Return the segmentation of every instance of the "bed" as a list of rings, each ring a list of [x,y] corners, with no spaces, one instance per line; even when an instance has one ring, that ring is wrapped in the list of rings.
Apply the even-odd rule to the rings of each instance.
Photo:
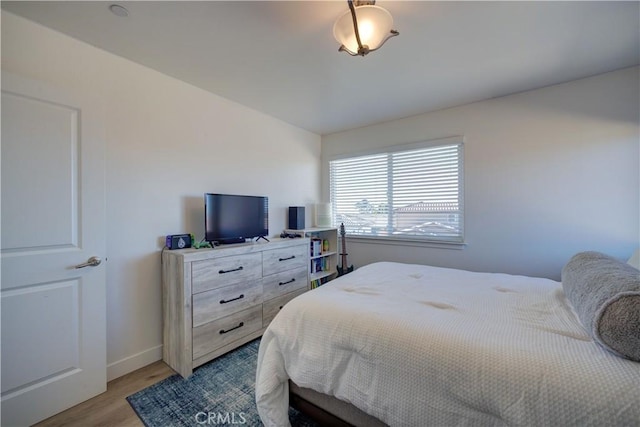
[[[422,426],[477,425],[609,425],[640,426],[640,363],[620,356],[596,343],[566,295],[562,283],[547,279],[494,273],[480,273],[421,265],[382,262],[368,265],[298,297],[285,306],[264,333],[260,346],[256,379],[256,401],[261,419],[266,426],[289,426],[288,411],[290,400],[332,413],[351,424],[360,425]]]

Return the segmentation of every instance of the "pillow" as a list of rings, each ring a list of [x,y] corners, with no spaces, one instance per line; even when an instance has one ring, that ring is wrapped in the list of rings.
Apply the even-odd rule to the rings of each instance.
[[[573,306],[581,322],[593,339],[607,349],[617,355],[640,362],[640,270],[599,252],[582,252],[573,256],[562,270],[562,286],[567,297]]]

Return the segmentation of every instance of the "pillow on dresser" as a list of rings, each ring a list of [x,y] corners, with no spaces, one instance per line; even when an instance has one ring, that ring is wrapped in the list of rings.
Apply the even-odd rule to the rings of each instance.
[[[640,362],[640,271],[630,265],[598,252],[581,252],[572,257],[562,270],[562,286],[567,297],[573,306],[582,324],[595,341],[617,355]]]

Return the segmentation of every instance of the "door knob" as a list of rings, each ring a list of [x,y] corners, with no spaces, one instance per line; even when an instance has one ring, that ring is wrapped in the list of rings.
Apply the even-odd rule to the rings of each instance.
[[[91,256],[87,261],[87,262],[79,264],[75,266],[75,269],[85,268],[90,266],[93,267],[97,266],[101,264],[101,260],[100,258],[96,256]]]

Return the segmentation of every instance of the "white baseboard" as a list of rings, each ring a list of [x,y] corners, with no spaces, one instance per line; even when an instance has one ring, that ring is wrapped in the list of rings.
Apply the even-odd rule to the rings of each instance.
[[[112,363],[107,365],[107,381],[110,381],[148,365],[162,359],[162,352],[163,346],[159,345]]]

